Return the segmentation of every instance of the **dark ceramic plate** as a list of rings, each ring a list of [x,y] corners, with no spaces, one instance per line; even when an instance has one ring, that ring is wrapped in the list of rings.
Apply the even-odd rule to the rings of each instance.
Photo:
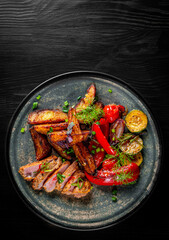
[[[159,134],[156,123],[149,109],[141,97],[124,82],[112,76],[100,73],[92,72],[73,72],[54,77],[44,82],[31,92],[22,102],[16,111],[11,121],[7,137],[7,157],[8,169],[18,192],[30,208],[37,214],[47,221],[61,227],[65,227],[71,229],[79,229],[83,230],[98,229],[116,224],[124,219],[136,210],[147,197],[152,190],[156,181],[160,166],[161,150],[161,146]],[[35,160],[35,154],[32,140],[31,139],[27,122],[28,115],[32,110],[32,104],[36,100],[36,96],[41,95],[39,102],[38,109],[42,109],[49,108],[53,109],[62,107],[66,99],[72,106],[77,102],[77,98],[85,94],[87,89],[92,82],[96,83],[97,94],[99,98],[104,104],[115,103],[123,105],[128,107],[129,111],[133,109],[139,109],[146,113],[149,121],[147,129],[148,133],[143,139],[145,147],[143,150],[144,161],[141,166],[141,172],[139,180],[137,184],[118,188],[118,202],[112,202],[112,187],[94,186],[91,192],[84,199],[72,199],[68,197],[60,195],[56,193],[48,194],[43,191],[38,192],[34,191],[31,187],[18,173],[20,167]],[[26,130],[23,135],[20,131],[23,126]],[[108,93],[108,89],[112,89],[112,93]]]

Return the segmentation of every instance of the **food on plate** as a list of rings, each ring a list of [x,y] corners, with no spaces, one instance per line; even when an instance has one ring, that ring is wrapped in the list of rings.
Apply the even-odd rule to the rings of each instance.
[[[68,123],[66,122],[61,122],[59,123],[43,124],[34,125],[33,128],[35,131],[41,134],[47,135],[47,134],[52,131],[56,132],[54,131],[59,131],[67,129]]]
[[[32,188],[35,190],[41,190],[43,186],[44,183],[47,179],[55,170],[56,169],[60,166],[62,162],[60,158],[56,158],[58,159],[53,159],[53,160],[43,165],[41,165],[40,170],[40,171],[37,175],[33,180],[32,184]]]
[[[76,112],[78,113],[85,109],[92,104],[95,98],[96,93],[96,89],[95,84],[91,84],[89,88],[88,87],[87,92],[84,98],[81,98],[79,102],[75,107]]]
[[[48,134],[47,137],[49,142],[55,144],[59,144],[57,145],[64,147],[62,148],[67,148],[67,146],[72,146],[77,143],[82,141],[86,141],[90,133],[90,131],[86,130],[81,131],[81,133],[79,134],[72,134],[71,132],[71,137],[69,133],[68,135],[66,130],[61,130],[63,131],[55,131]]]
[[[77,198],[85,197],[92,189],[91,183],[95,185],[112,186],[127,185],[136,183],[139,177],[141,169],[140,165],[143,161],[143,156],[142,151],[144,147],[142,137],[146,131],[148,120],[146,114],[139,110],[135,109],[128,112],[127,108],[120,104],[111,104],[105,105],[101,102],[97,100],[96,93],[96,86],[92,83],[89,87],[84,98],[78,97],[79,102],[74,107],[70,107],[70,102],[66,101],[62,110],[57,109],[51,110],[48,109],[36,110],[30,113],[28,117],[28,122],[31,126],[30,131],[35,149],[36,161],[20,167],[19,172],[25,180],[31,182],[34,190],[43,190],[47,192],[59,191],[63,194]],[[49,156],[52,150],[54,155]],[[111,93],[111,89],[107,90]]]
[[[132,134],[132,137],[126,140],[125,140],[120,144],[119,145],[120,148],[122,152],[123,152],[129,155],[134,155],[141,151],[143,147],[143,140],[138,136],[133,136]],[[124,137],[125,139],[125,134]]]
[[[89,173],[93,174],[95,172],[96,168],[95,162],[93,157],[91,153],[88,150],[86,146],[82,143],[78,143],[74,145],[73,144],[73,149],[76,156],[81,164],[85,170],[86,171]]]
[[[91,191],[91,186],[90,182],[86,179],[85,174],[80,170],[77,162],[75,161],[72,163],[69,161],[62,162],[61,157],[51,156],[50,157],[40,162],[35,162],[22,167],[19,170],[19,172],[25,180],[29,181],[33,180],[32,183],[32,188],[35,190],[39,190],[43,189],[47,192],[52,192],[56,190],[62,193],[62,194],[69,195],[73,196],[77,198],[80,198],[87,195],[87,193]]]
[[[126,125],[130,132],[140,132],[144,130],[147,126],[148,120],[146,114],[141,111],[142,110],[138,110],[134,109],[135,110],[130,111],[127,115],[125,119]]]
[[[43,167],[43,166],[47,166],[49,162],[50,162],[57,159],[57,157],[53,155],[54,156],[51,156],[47,158],[42,160],[43,161],[38,161],[30,163],[24,166],[20,167],[19,172],[24,179],[28,181],[29,181],[33,180],[38,173]]]
[[[53,110],[47,109],[43,109],[45,110],[37,110],[30,113],[28,117],[28,123],[31,124],[38,124],[53,123],[57,123],[64,122],[67,118],[67,114],[58,109]]]
[[[34,144],[36,157],[37,160],[41,160],[46,157],[50,155],[51,151],[51,146],[48,141],[47,142],[46,136],[43,135],[37,132],[32,128],[30,128],[30,131],[32,139]]]

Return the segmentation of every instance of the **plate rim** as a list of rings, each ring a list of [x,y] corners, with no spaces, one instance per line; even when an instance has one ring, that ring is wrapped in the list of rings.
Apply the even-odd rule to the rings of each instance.
[[[105,73],[97,71],[90,71],[84,70],[86,71],[73,71],[60,74],[47,79],[31,90],[22,100],[17,107],[12,116],[8,124],[5,140],[5,163],[9,177],[15,190],[20,198],[29,209],[35,214],[43,220],[55,226],[60,227],[64,229],[79,231],[90,231],[104,229],[109,227],[114,226],[123,221],[127,219],[140,209],[150,197],[154,191],[160,176],[163,163],[163,137],[158,118],[152,111],[149,106],[147,102],[137,90],[136,90],[125,81],[115,76]],[[102,226],[92,227],[91,228],[87,227],[86,228],[82,227],[77,227],[67,226],[57,222],[57,223],[53,220],[47,218],[32,205],[26,198],[17,184],[13,175],[10,164],[10,156],[9,151],[10,139],[12,132],[12,128],[18,115],[24,106],[27,101],[38,91],[49,84],[52,84],[55,80],[55,82],[63,80],[68,77],[76,77],[79,75],[83,75],[92,77],[96,76],[102,79],[107,79],[110,81],[114,80],[121,84],[123,87],[125,86],[140,100],[147,109],[152,119],[156,129],[159,142],[159,151],[158,166],[154,175],[154,179],[148,192],[146,196],[144,196],[137,206],[125,215],[120,218],[114,222]]]

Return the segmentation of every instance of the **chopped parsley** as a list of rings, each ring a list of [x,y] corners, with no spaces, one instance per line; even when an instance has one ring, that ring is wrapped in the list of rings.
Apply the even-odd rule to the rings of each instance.
[[[77,181],[77,183],[72,183],[71,185],[73,186],[77,186],[80,190],[82,188],[84,183],[83,179],[79,177]],[[81,181],[81,186],[80,184]]]
[[[57,180],[59,184],[63,182],[64,180],[62,179],[66,177],[65,176],[59,173],[57,175]]]
[[[49,130],[47,133],[48,134],[52,132],[53,132],[53,128],[51,126]]]
[[[66,102],[65,100],[64,105],[62,108],[63,112],[68,113],[69,109],[69,104],[67,100]]]
[[[41,96],[42,95],[39,95],[35,98],[38,100],[40,100]]]
[[[25,132],[25,128],[21,128],[20,132],[23,133]]]
[[[33,102],[32,110],[33,108],[33,110],[37,108],[38,106],[38,102]]]

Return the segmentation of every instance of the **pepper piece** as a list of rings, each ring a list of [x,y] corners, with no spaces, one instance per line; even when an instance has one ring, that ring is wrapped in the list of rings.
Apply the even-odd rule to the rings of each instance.
[[[139,176],[139,168],[136,163],[132,163],[126,166],[123,166],[117,169],[104,171],[102,169],[99,173],[99,170],[97,176],[93,176],[85,172],[86,178],[92,183],[98,185],[112,186],[117,185],[123,185],[128,184],[137,180]]]
[[[95,135],[97,140],[107,153],[111,155],[116,155],[117,153],[116,151],[112,149],[105,136],[101,130],[100,126],[98,124],[94,123],[93,126],[93,131],[95,131],[96,135]]]

